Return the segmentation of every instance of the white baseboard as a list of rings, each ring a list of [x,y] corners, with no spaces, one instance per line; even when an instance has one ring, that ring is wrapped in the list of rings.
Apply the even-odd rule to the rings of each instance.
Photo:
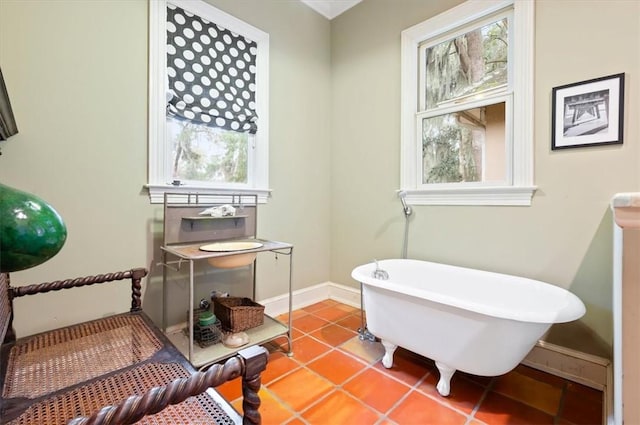
[[[325,300],[331,299],[360,309],[360,293],[359,289],[354,288],[331,282],[326,282],[292,292],[292,310],[296,310]],[[277,316],[288,312],[289,308],[289,299],[288,294],[281,295],[258,301],[261,304],[265,306],[265,313],[271,316]]]
[[[361,308],[361,301],[360,290],[355,288],[350,287],[334,283],[329,282],[329,299],[331,299],[350,306],[357,308]]]

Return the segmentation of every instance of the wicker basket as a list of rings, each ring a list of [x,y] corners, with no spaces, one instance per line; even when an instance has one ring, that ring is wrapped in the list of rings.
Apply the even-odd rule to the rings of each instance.
[[[198,320],[199,316],[204,310],[202,309],[194,309],[193,316],[193,337],[200,347],[204,348],[222,341],[223,334],[222,329],[221,322],[219,319],[209,325],[201,325]],[[187,320],[188,318],[188,311],[187,313]]]
[[[214,308],[214,313],[222,323],[223,330],[234,332],[239,332],[262,325],[264,322],[264,306],[261,305],[248,298],[232,297],[219,297],[213,298]]]

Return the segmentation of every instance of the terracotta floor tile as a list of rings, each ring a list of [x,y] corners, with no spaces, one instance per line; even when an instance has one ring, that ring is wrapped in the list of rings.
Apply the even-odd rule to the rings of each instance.
[[[331,307],[320,310],[313,313],[315,315],[331,322],[334,322],[347,317],[351,315],[356,309],[350,306],[343,304],[338,304]]]
[[[306,334],[302,332],[295,328],[292,328],[291,331],[291,336],[293,340],[297,339],[305,335]],[[286,338],[287,337],[283,338],[286,339]]]
[[[602,403],[603,399],[603,392],[574,382],[568,382],[567,384],[566,391],[569,392],[576,393],[582,397],[594,402],[598,403]]]
[[[407,362],[421,366],[427,370],[435,370],[436,368],[434,361],[419,354],[410,351],[401,347],[398,347],[394,354],[394,363],[398,361],[403,362]]]
[[[482,377],[456,372],[451,383],[451,396],[444,398],[434,389],[439,376],[433,361],[401,348],[395,352],[393,369],[385,369],[380,362],[384,352],[381,342],[361,341],[356,332],[362,325],[360,310],[332,300],[326,300],[292,312],[294,326],[292,330],[294,357],[287,357],[288,344],[286,338],[281,337],[265,345],[270,351],[270,359],[262,378],[263,386],[261,390],[263,423],[267,425],[309,425],[313,424],[344,425],[359,424],[394,425],[462,424],[473,425],[545,425],[600,425],[602,416],[602,392],[563,379],[523,365],[500,377]],[[241,382],[238,378],[216,388],[241,411]],[[286,324],[289,316],[285,314],[277,317]],[[561,402],[564,410],[558,412]],[[493,390],[485,395],[488,387]]]
[[[560,413],[560,417],[575,425],[600,425],[603,421],[603,417],[602,392],[574,383],[570,383],[565,393],[564,397],[562,410]]]
[[[292,319],[294,320],[297,318],[299,318],[309,314],[309,313],[301,309],[297,310],[292,311]],[[288,317],[289,317],[287,313],[275,317],[279,320],[284,323],[288,323]]]
[[[273,340],[267,342],[263,344],[263,347],[267,349],[270,352],[275,352],[279,351],[281,352],[285,352],[287,347],[286,338],[282,337],[280,337]]]
[[[359,314],[360,312],[360,308],[345,304],[339,303],[340,306],[347,311],[349,311],[353,314],[355,313]]]
[[[434,370],[420,383],[417,389],[435,398],[438,398],[442,403],[470,414],[476,406],[486,389],[477,383],[469,380],[464,376],[455,373],[450,383],[450,395],[446,397],[441,396],[437,391],[436,386],[440,377],[438,371]]]
[[[382,362],[376,362],[374,365],[375,368],[394,377],[411,386],[415,385],[422,378],[431,371],[431,368],[421,360],[417,360],[415,357],[411,358],[403,355],[395,355],[392,367],[388,369],[383,366]]]
[[[356,332],[362,327],[362,323],[361,318],[359,313],[357,314],[352,314],[348,316],[337,321],[336,324],[344,327]]]
[[[294,340],[305,335],[305,333],[304,333],[299,330],[295,328],[291,328],[291,336],[293,340]],[[286,336],[282,336],[277,338],[273,341],[277,341],[281,343],[279,344],[284,344],[284,345],[286,349],[286,343],[287,339]]]
[[[337,325],[331,324],[332,325],[325,326],[317,330],[310,333],[310,335],[334,347],[338,346],[357,335],[354,332]]]
[[[558,388],[563,388],[568,381],[563,378],[520,364],[511,373],[518,373],[529,377],[541,382],[544,382]]]
[[[334,387],[330,382],[304,367],[293,372],[281,379],[267,385],[268,389],[292,409],[299,412],[306,408],[320,398],[332,391]]]
[[[429,368],[435,368],[435,363],[434,361],[423,356],[419,354],[412,352],[401,347],[399,347],[394,354],[394,359],[401,357],[414,363],[422,364]]]
[[[216,391],[220,393],[224,398],[230,402],[240,398],[242,395],[242,383],[241,379],[235,379],[226,382],[218,387],[216,387]]]
[[[497,393],[491,391],[482,402],[474,417],[481,421],[491,425],[553,425],[554,419],[552,416],[525,404],[512,399]]]
[[[505,375],[496,378],[492,391],[506,396],[554,416],[558,414],[559,407],[562,394],[562,389],[521,374],[515,371],[513,371]]]
[[[318,403],[302,414],[303,418],[311,425],[327,425],[350,424],[364,425],[377,423],[379,415],[359,401],[346,394],[345,392],[337,390],[332,393]]]
[[[261,384],[267,384],[282,377],[288,373],[302,366],[299,363],[286,355],[286,353],[279,351],[270,353],[270,354],[266,369],[261,375]]]
[[[334,383],[334,384],[339,385],[343,383],[348,379],[362,371],[365,366],[363,363],[338,350],[334,350],[308,364],[307,367]]]
[[[303,364],[307,363],[332,349],[333,348],[308,336],[304,336],[293,341],[293,359]]]
[[[411,389],[405,384],[401,383],[374,369],[368,369],[345,384],[342,388],[358,399],[380,412],[385,413],[401,399]]]
[[[364,360],[368,364],[372,364],[379,361],[384,354],[384,347],[378,342],[373,342],[366,340],[360,340],[358,336],[355,336],[341,345],[340,349],[350,353]]]
[[[455,375],[463,377],[468,380],[478,384],[484,387],[488,387],[492,382],[495,378],[496,377],[491,377],[481,376],[470,374],[463,372],[457,371]]]
[[[297,318],[293,319],[293,327],[305,333],[309,333],[320,328],[329,324],[329,322],[314,315],[310,314]]]
[[[321,310],[341,304],[335,301],[335,300],[328,299],[317,303],[312,304],[308,306],[302,308],[301,310],[306,311],[304,312],[314,313]]]
[[[263,387],[259,392],[259,395],[261,402],[259,409],[263,425],[278,424],[282,424],[289,421],[295,414],[281,402],[275,398],[271,392]],[[239,413],[243,414],[242,404],[242,400],[238,399],[233,404],[233,406]]]
[[[285,353],[289,351],[289,341],[285,336],[281,336],[274,339],[264,344],[265,348],[266,348],[270,351],[280,351]],[[305,334],[293,328],[292,333],[292,339],[294,340],[305,335]],[[295,342],[293,345],[295,351]]]
[[[406,425],[461,425],[465,424],[468,417],[443,405],[429,397],[417,392],[411,392],[400,404],[389,413],[388,418],[399,424]]]

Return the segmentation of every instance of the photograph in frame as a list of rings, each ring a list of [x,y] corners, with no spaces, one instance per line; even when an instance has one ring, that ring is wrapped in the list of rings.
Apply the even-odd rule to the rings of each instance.
[[[624,73],[622,73],[552,88],[552,150],[623,143]]]

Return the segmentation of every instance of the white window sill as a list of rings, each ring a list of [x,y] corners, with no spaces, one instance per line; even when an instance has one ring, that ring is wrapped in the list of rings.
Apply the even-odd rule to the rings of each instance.
[[[523,187],[505,186],[495,186],[491,187],[467,187],[423,189],[403,189],[402,191],[406,193],[406,202],[410,205],[463,205],[502,206],[530,206],[533,195],[537,188],[534,186]]]
[[[152,204],[160,204],[164,203],[164,196],[165,192],[170,193],[174,193],[185,194],[189,193],[196,194],[231,194],[254,195],[258,195],[258,204],[265,204],[271,193],[271,189],[249,189],[227,188],[218,188],[187,185],[181,186],[165,185],[147,184],[146,186]]]

